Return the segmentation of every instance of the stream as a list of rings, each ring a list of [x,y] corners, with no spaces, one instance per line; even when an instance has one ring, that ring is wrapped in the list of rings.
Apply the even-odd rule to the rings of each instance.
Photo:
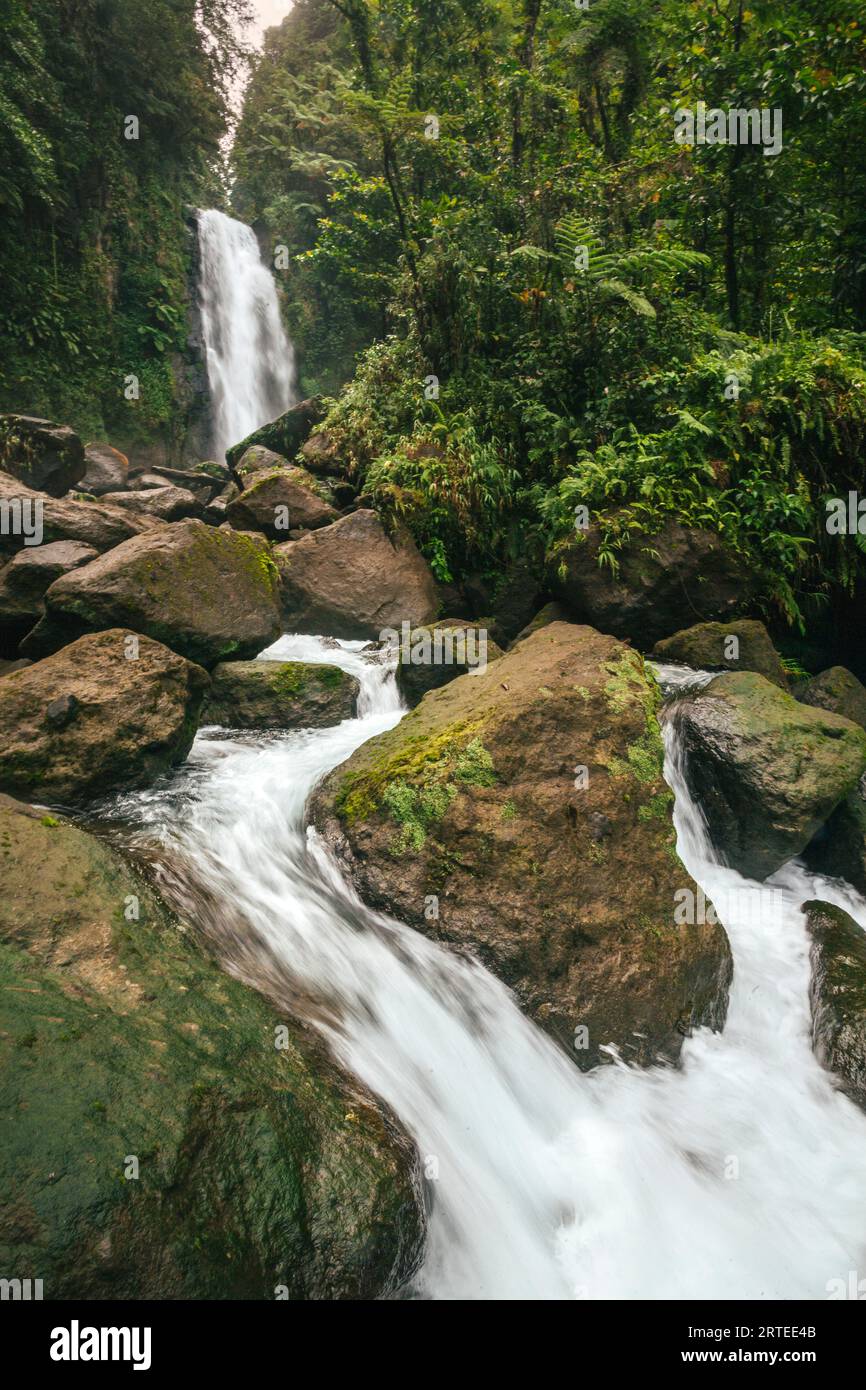
[[[826,1299],[829,1281],[866,1269],[864,1242],[852,1233],[866,1231],[866,1117],[837,1090],[810,1050],[808,941],[800,904],[815,896],[842,906],[866,928],[866,902],[843,883],[815,877],[794,861],[761,886],[718,864],[684,778],[674,721],[666,724],[666,776],[673,792],[680,858],[719,909],[736,961],[727,1022],[721,1035],[700,1028],[685,1042],[679,1067],[630,1068],[611,1053],[610,1063],[586,1075],[518,1009],[508,990],[477,963],[362,905],[304,818],[312,787],[361,743],[400,720],[402,709],[392,669],[363,643],[284,635],[261,659],[335,662],[361,680],[359,716],[334,727],[278,735],[202,730],[184,767],[158,786],[121,798],[115,807],[157,858],[164,887],[176,902],[193,904],[226,969],[282,1000],[323,1035],[339,1062],[389,1105],[418,1144],[430,1216],[425,1258],[407,1295],[427,1299]],[[667,689],[684,675],[661,669]]]

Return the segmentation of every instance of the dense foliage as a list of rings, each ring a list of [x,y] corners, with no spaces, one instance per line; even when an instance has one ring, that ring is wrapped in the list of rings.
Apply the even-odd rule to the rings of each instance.
[[[219,199],[220,141],[226,130],[227,92],[241,57],[236,26],[247,0],[5,0],[0,0],[0,20],[4,41],[0,63],[0,280],[0,404],[60,418],[93,436],[109,432],[117,443],[173,439],[184,427],[190,235],[184,219],[186,204]],[[138,399],[128,378],[138,378]]]
[[[866,29],[857,0],[746,3],[742,0],[508,0],[301,0],[269,44],[251,85],[236,150],[239,209],[291,250],[286,288],[308,388],[328,387],[357,339],[369,343],[327,421],[371,496],[407,519],[442,579],[534,550],[554,557],[580,503],[603,522],[603,560],[616,568],[620,545],[670,511],[712,525],[765,567],[763,602],[767,613],[802,627],[837,587],[855,583],[856,547],[831,546],[823,526],[825,497],[863,486],[866,362]],[[761,144],[681,144],[675,138],[675,110],[705,106],[781,109],[782,150],[766,155]]]

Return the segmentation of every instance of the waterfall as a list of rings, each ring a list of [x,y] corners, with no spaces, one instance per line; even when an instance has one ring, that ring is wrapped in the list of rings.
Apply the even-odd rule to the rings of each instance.
[[[198,228],[200,255],[200,303],[205,360],[212,410],[212,445],[215,457],[222,461],[228,448],[290,407],[296,399],[294,350],[282,324],[275,282],[261,255],[253,229],[215,209],[199,211]]]
[[[305,822],[305,802],[313,785],[357,746],[402,716],[392,670],[362,644],[285,635],[262,658],[334,662],[360,678],[359,717],[334,727],[278,735],[202,730],[187,765],[164,786],[124,797],[123,813],[138,821],[147,844],[162,842],[163,885],[186,912],[203,917],[227,969],[279,998],[323,1033],[340,1063],[388,1103],[418,1144],[430,1211],[426,1256],[413,1290],[416,1297],[458,1299],[827,1298],[828,1281],[866,1270],[866,1119],[818,1064],[810,1048],[808,939],[800,904],[813,896],[840,904],[866,926],[866,903],[842,883],[819,879],[792,863],[764,884],[750,883],[718,862],[684,778],[675,724],[666,725],[666,774],[676,797],[675,819],[680,857],[720,912],[736,961],[728,1018],[722,1034],[699,1028],[684,1044],[681,1065],[634,1069],[616,1061],[584,1075],[556,1044],[520,1012],[508,990],[479,964],[364,906]]]

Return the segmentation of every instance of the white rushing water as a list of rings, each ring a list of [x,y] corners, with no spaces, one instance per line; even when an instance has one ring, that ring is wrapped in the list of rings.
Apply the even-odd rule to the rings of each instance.
[[[362,680],[360,717],[333,728],[280,735],[200,733],[189,762],[168,785],[127,799],[139,819],[165,843],[167,862],[203,887],[213,907],[211,929],[227,967],[290,998],[323,1031],[340,1061],[391,1106],[418,1143],[431,1211],[426,1258],[412,1290],[420,1298],[827,1298],[829,1281],[866,1273],[866,1117],[840,1093],[813,1057],[809,1043],[808,944],[800,904],[815,895],[845,907],[866,927],[866,903],[851,890],[790,865],[761,886],[714,862],[702,818],[685,785],[675,733],[667,726],[667,776],[675,794],[679,851],[688,869],[721,909],[736,961],[727,1024],[721,1035],[700,1029],[684,1045],[681,1066],[637,1070],[615,1062],[586,1075],[519,1011],[507,990],[478,965],[363,907],[305,823],[305,802],[313,785],[364,740],[394,724],[401,714],[393,675],[363,644],[284,636],[267,657],[337,662]]]
[[[283,328],[274,278],[262,259],[253,229],[217,210],[200,210],[198,217],[200,260],[200,303],[206,368],[212,408],[212,443],[215,456],[222,461],[227,448],[245,438],[252,431],[283,413],[295,402],[295,363],[293,347]]]

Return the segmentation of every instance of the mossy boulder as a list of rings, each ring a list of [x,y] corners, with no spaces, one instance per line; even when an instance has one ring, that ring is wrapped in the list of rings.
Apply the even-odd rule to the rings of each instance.
[[[205,671],[158,643],[124,630],[114,629],[82,637],[56,654],[4,676],[0,704],[0,742],[3,748],[0,789],[39,802],[74,804],[107,792],[144,786],[185,759],[193,740],[208,679]]]
[[[299,403],[276,419],[262,426],[227,450],[226,461],[230,469],[234,470],[248,449],[258,444],[288,460],[293,459],[313,429],[325,416],[321,397],[313,397]]]
[[[286,466],[256,472],[244,482],[243,490],[226,508],[226,518],[235,529],[260,531],[275,540],[285,540],[289,529],[312,530],[338,520],[339,513],[330,503],[315,478],[303,468]]]
[[[472,671],[481,674],[489,662],[499,659],[503,653],[485,628],[458,619],[444,619],[431,624],[405,630],[400,636],[396,674],[397,685],[409,706],[415,705],[429,691],[441,687],[459,675]]]
[[[211,688],[202,715],[202,723],[249,729],[285,729],[326,727],[355,717],[359,687],[357,679],[336,666],[324,664],[262,660],[256,661],[219,663],[213,670]]]
[[[16,414],[0,415],[0,467],[27,486],[59,498],[81,481],[86,471],[84,447],[78,435],[69,426],[59,426],[45,419]]]
[[[42,1277],[45,1299],[274,1299],[283,1285],[292,1299],[373,1299],[394,1291],[410,1273],[418,1254],[423,1225],[415,1190],[413,1149],[390,1117],[366,1093],[342,1079],[285,1012],[218,969],[199,944],[192,926],[171,913],[136,869],[100,841],[64,821],[0,797],[0,1104],[4,1118],[0,1166],[0,1265],[6,1278]]]
[[[289,460],[262,445],[253,445],[245,451],[232,472],[238,483],[239,489],[249,485],[257,474],[281,469],[289,466]]]
[[[375,511],[359,510],[294,542],[277,546],[274,553],[280,570],[283,623],[287,631],[352,639],[377,639],[384,629],[400,630],[404,620],[413,627],[428,623],[436,617],[438,602],[433,576],[406,529],[399,526],[389,536]]]
[[[866,687],[846,668],[835,665],[799,685],[794,692],[797,699],[808,705],[836,713],[866,728]]]
[[[596,523],[550,554],[550,589],[576,620],[591,623],[601,630],[632,641],[641,651],[649,651],[656,642],[681,628],[683,617],[690,614],[696,621],[729,620],[748,598],[754,583],[744,561],[716,534],[698,527],[688,527],[671,518],[654,534],[631,533],[631,539],[617,555],[618,572],[598,563],[602,537]]]
[[[813,1050],[820,1063],[838,1077],[841,1087],[862,1109],[866,1110],[866,932],[844,909],[819,901],[811,901],[804,904],[811,941],[811,974],[810,994]]]
[[[700,670],[722,669],[736,671],[754,671],[784,690],[788,690],[788,676],[763,622],[743,619],[727,623],[701,623],[679,631],[656,644],[652,655],[659,661],[684,664]]]
[[[722,1025],[731,965],[726,933],[715,921],[678,921],[682,891],[698,894],[676,853],[671,794],[662,776],[663,750],[657,717],[658,689],[637,653],[587,627],[553,623],[520,643],[479,676],[463,675],[430,694],[393,729],[369,741],[328,777],[311,799],[312,816],[367,902],[440,939],[471,951],[515,990],[523,1007],[585,1067],[600,1061],[605,1044],[615,1044],[630,1062],[676,1057],[692,1024]]]
[[[125,542],[97,560],[53,583],[45,595],[46,616],[20,647],[25,656],[41,656],[86,631],[121,626],[143,633],[206,667],[228,658],[251,659],[279,636],[278,575],[267,541],[262,537],[208,526],[194,519],[167,526]]]
[[[684,742],[688,778],[705,814],[712,841],[728,862],[748,876],[762,880],[804,849],[826,819],[855,786],[866,765],[866,731],[838,715],[805,706],[756,673],[744,672],[719,675],[698,693],[677,705],[675,714]]]

